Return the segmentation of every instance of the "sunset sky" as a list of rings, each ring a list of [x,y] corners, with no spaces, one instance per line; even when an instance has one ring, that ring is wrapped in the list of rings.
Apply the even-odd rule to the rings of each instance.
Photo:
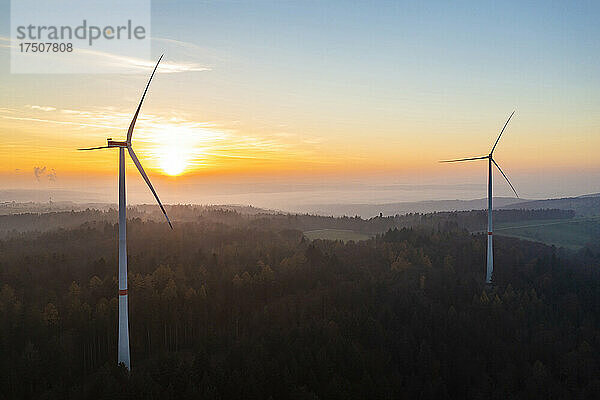
[[[482,2],[477,8],[466,2],[242,1],[170,1],[152,1],[152,51],[156,59],[165,52],[164,66],[159,68],[143,107],[133,140],[137,153],[165,202],[255,202],[261,206],[276,198],[283,204],[296,192],[309,192],[298,202],[366,202],[485,197],[485,162],[456,165],[437,164],[437,160],[487,154],[509,113],[517,111],[496,152],[496,158],[524,198],[540,198],[600,192],[600,31],[598,2]],[[139,74],[50,75],[10,74],[9,1],[0,0],[0,190],[15,189],[69,190],[96,193],[116,199],[117,151],[77,152],[75,148],[105,145],[107,137],[123,138],[155,59],[138,66]],[[129,162],[130,191],[137,202],[153,201]],[[494,194],[509,195],[510,190],[497,175]]]

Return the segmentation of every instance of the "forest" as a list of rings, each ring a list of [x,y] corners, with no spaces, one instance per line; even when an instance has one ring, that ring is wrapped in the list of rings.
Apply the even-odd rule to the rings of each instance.
[[[179,205],[167,207],[170,217],[178,222],[194,222],[200,219],[237,226],[256,227],[263,225],[271,229],[297,229],[303,231],[314,229],[346,229],[369,234],[382,233],[390,229],[409,227],[428,227],[440,230],[463,228],[471,231],[484,229],[487,223],[487,212],[483,210],[428,213],[413,213],[365,219],[358,216],[350,217],[337,217],[306,214],[291,214],[241,206],[209,206]],[[0,215],[0,237],[10,237],[25,232],[45,232],[63,228],[76,228],[86,222],[116,222],[117,210],[107,207],[102,209],[93,208],[84,210],[16,213],[4,215]],[[557,219],[570,219],[576,216],[573,210],[551,209],[537,209],[533,210],[521,209],[519,210],[494,210],[494,219],[495,223],[522,221]],[[128,218],[138,218],[142,220],[163,221],[163,214],[153,204],[128,207]]]
[[[519,399],[600,398],[600,248],[592,244],[577,252],[506,237],[496,237],[494,286],[483,285],[486,236],[468,232],[486,221],[484,212],[419,214],[371,219],[322,217],[198,209],[183,206],[172,209],[175,230],[138,212],[128,221],[129,305],[132,370],[117,366],[117,226],[110,210],[48,215],[5,216],[13,225],[0,241],[0,399],[136,399],[146,398],[177,399]],[[370,240],[355,242],[308,240],[301,231],[317,226],[343,227],[380,233]],[[567,211],[506,210],[498,218],[571,218]],[[21,229],[20,217],[24,225],[46,219],[55,225],[45,231]]]

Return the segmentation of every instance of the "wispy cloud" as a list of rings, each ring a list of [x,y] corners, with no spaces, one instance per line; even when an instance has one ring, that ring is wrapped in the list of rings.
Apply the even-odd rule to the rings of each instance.
[[[28,117],[16,117],[4,115],[0,115],[0,118],[11,120],[24,121],[36,122],[45,123],[65,125],[69,125],[79,127],[91,127],[107,129],[122,129],[122,127],[104,125],[92,124],[77,122],[65,121],[45,119]]]
[[[319,144],[323,141],[317,137],[305,137],[283,131],[277,131],[270,133],[245,133],[237,123],[202,121],[196,120],[187,114],[176,112],[170,112],[159,114],[143,113],[138,120],[133,140],[136,151],[150,169],[168,170],[168,163],[175,162],[185,166],[185,171],[196,171],[205,168],[241,168],[245,165],[273,165],[279,163],[289,163],[291,159],[305,164],[328,165],[337,162],[333,157],[324,158],[319,150]],[[21,110],[7,109],[0,109],[0,119],[19,121],[29,123],[59,125],[70,128],[78,143],[68,142],[75,147],[89,147],[106,143],[107,130],[111,130],[110,136],[118,138],[124,136],[132,117],[130,110],[123,112],[113,107],[93,107],[84,109],[64,108],[38,104],[24,106]],[[68,134],[68,130],[61,130],[62,137]]]
[[[24,106],[33,110],[37,110],[49,112],[50,111],[54,111],[57,109],[54,107],[47,106],[29,105]]]
[[[153,168],[162,168],[161,164],[170,159],[178,159],[192,169],[225,163],[229,160],[251,160],[269,162],[286,159],[294,155],[293,143],[289,141],[290,135],[247,135],[225,125],[203,121],[197,121],[184,114],[172,113],[161,115],[144,113],[138,120],[133,140],[141,156],[147,159]],[[111,107],[99,107],[87,109],[58,108],[42,105],[26,105],[27,112],[14,113],[15,110],[0,110],[0,118],[10,120],[69,126],[75,129],[94,128],[100,129],[86,132],[86,139],[82,138],[81,146],[94,146],[97,141],[104,142],[107,129],[120,130],[124,135],[132,117],[130,112],[120,112]]]
[[[108,68],[113,68],[121,72],[143,72],[150,71],[155,67],[155,60],[147,60],[139,58],[124,56],[100,51],[85,49],[80,49],[77,51],[87,58],[86,62],[95,63],[101,62]],[[211,69],[198,63],[185,61],[177,62],[168,59],[160,63],[158,71],[162,73],[200,72],[205,71],[210,71]]]

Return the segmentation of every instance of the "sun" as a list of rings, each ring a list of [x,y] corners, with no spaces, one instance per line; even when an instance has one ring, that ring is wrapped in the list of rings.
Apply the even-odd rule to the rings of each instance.
[[[143,140],[145,151],[152,164],[152,169],[169,176],[176,176],[185,174],[207,165],[207,150],[215,147],[217,143],[225,139],[225,133],[207,128],[202,124],[174,119],[168,121],[157,117],[154,121],[144,121],[143,128],[143,138],[137,140]]]
[[[181,152],[176,149],[172,148],[167,150],[159,156],[159,163],[160,167],[166,175],[174,176],[182,174],[187,168],[187,157]]]

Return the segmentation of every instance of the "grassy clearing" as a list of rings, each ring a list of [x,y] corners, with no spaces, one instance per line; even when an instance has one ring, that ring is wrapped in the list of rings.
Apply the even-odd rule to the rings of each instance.
[[[304,234],[308,239],[313,240],[317,239],[330,240],[340,240],[346,242],[351,240],[354,241],[366,240],[370,238],[370,235],[350,230],[332,229],[320,229],[316,230],[305,231]]]

